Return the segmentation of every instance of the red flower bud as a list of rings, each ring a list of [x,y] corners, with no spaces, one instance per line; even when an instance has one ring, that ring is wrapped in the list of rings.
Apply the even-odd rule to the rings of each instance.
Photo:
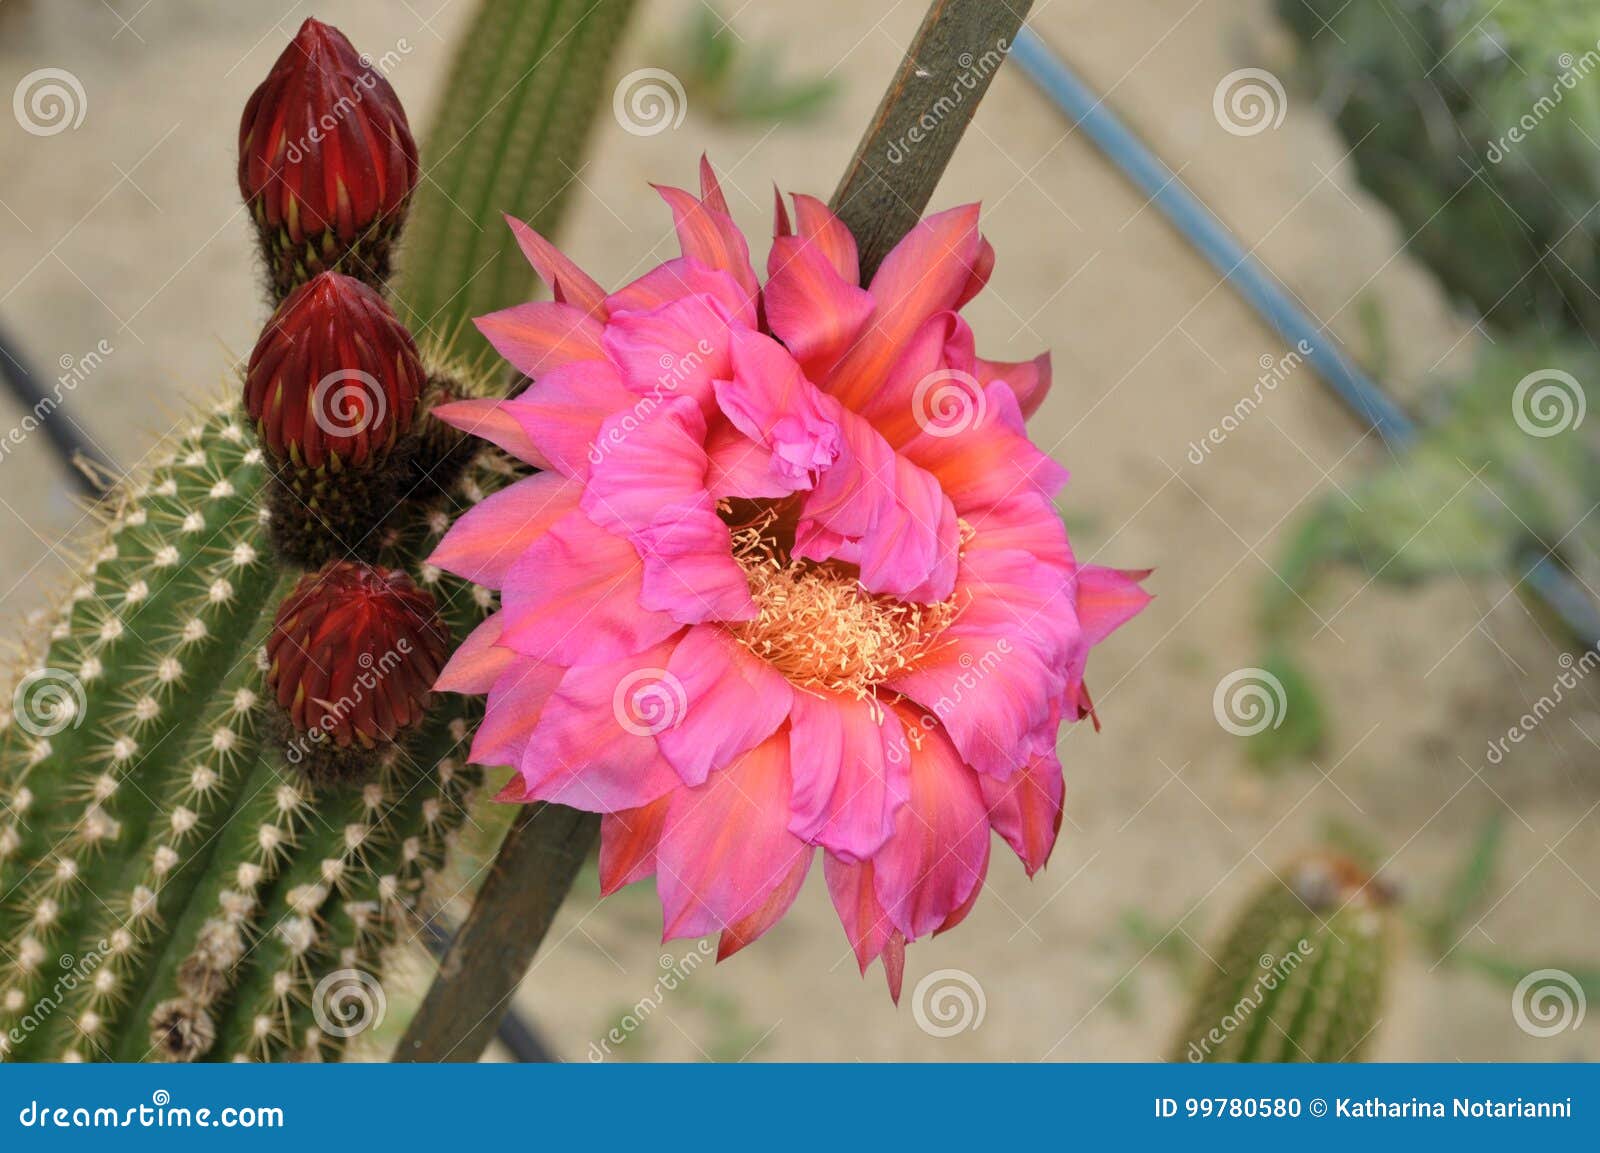
[[[246,373],[245,404],[263,446],[274,456],[314,470],[364,466],[383,457],[412,426],[425,375],[411,336],[377,292],[351,277],[326,271],[294,291],[275,312],[253,350]]]
[[[341,749],[371,749],[422,721],[430,691],[445,661],[450,638],[431,595],[417,587],[404,572],[336,560],[302,578],[280,606],[267,644],[269,685],[296,732]]]
[[[388,253],[418,178],[417,150],[403,110],[391,86],[357,52],[343,33],[314,19],[307,19],[248,101],[240,124],[238,177],[241,193],[257,223],[276,293],[280,298],[315,273],[335,265],[372,283],[381,283],[388,273]]]

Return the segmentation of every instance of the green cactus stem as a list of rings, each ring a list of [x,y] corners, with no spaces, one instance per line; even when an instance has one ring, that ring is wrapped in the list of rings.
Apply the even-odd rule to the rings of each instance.
[[[1171,1055],[1175,1062],[1311,1062],[1359,1060],[1381,1017],[1381,1001],[1392,932],[1391,893],[1342,857],[1309,857],[1272,881],[1245,907],[1226,937],[1197,993]]]
[[[241,416],[228,404],[191,432],[173,458],[127,495],[110,523],[90,577],[64,608],[41,655],[18,674],[13,710],[0,718],[0,878],[4,965],[0,967],[0,1048],[8,1059],[275,1059],[338,1056],[349,1025],[326,1000],[337,983],[369,981],[379,998],[382,950],[414,932],[411,912],[463,820],[481,773],[462,763],[474,704],[454,697],[438,697],[422,728],[388,750],[374,779],[348,785],[314,784],[267,735],[264,641],[277,602],[299,573],[277,570],[268,555],[259,492],[265,476],[260,453],[242,433]],[[384,563],[403,565],[436,597],[454,635],[465,636],[491,605],[483,593],[420,563],[456,514],[503,483],[510,466],[489,456],[389,541]]]

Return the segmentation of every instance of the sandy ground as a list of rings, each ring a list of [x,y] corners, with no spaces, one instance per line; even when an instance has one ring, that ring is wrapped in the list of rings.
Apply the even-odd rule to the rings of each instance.
[[[1595,695],[1568,701],[1500,766],[1485,765],[1485,747],[1560,675],[1559,646],[1504,582],[1447,581],[1405,594],[1351,577],[1320,595],[1301,652],[1323,686],[1331,730],[1320,764],[1263,777],[1211,712],[1218,679],[1260,659],[1254,614],[1294,514],[1384,457],[1303,368],[1199,466],[1186,453],[1287,349],[1018,73],[998,77],[934,203],[982,200],[999,266],[968,315],[987,356],[1019,357],[1052,347],[1058,384],[1034,425],[1040,441],[1074,471],[1063,503],[1081,556],[1107,564],[1157,567],[1152,608],[1099,653],[1089,672],[1106,729],[1065,734],[1069,816],[1053,862],[1034,882],[997,853],[988,891],[962,930],[910,951],[906,989],[937,968],[964,969],[984,990],[983,1024],[946,1039],[922,1032],[909,1005],[892,1008],[877,972],[858,976],[817,875],[780,927],[729,965],[699,968],[614,1054],[621,1059],[1147,1059],[1164,1055],[1184,997],[1166,953],[1122,928],[1134,912],[1183,949],[1210,945],[1240,901],[1338,820],[1375,842],[1419,909],[1435,896],[1486,815],[1508,809],[1508,848],[1483,921],[1462,944],[1545,964],[1594,956],[1600,873]],[[262,319],[231,169],[237,109],[308,6],[41,2],[0,4],[0,80],[51,63],[83,77],[90,105],[81,128],[40,140],[0,117],[0,318],[43,366],[108,340],[116,350],[71,399],[72,409],[119,463],[136,462],[194,395],[215,388]],[[1470,356],[1475,336],[1408,255],[1394,223],[1357,185],[1344,145],[1293,77],[1267,4],[1216,0],[1046,0],[1034,22],[1356,357],[1369,353],[1363,310],[1384,316],[1394,388],[1405,397]],[[762,260],[772,184],[826,195],[919,19],[922,4],[810,0],[797,37],[793,4],[752,0],[736,19],[741,36],[783,39],[786,68],[837,73],[844,93],[823,120],[798,128],[726,128],[691,110],[678,130],[640,139],[604,118],[564,243],[601,282],[618,283],[670,249],[666,216],[645,181],[692,182],[695,156],[709,151]],[[648,884],[599,904],[591,875],[568,903],[520,999],[558,1055],[580,1060],[694,943],[658,944],[659,919]],[[1516,1027],[1507,990],[1441,962],[1411,933],[1402,949],[1374,1053],[1384,1059],[1600,1057],[1600,1024],[1540,1039]],[[0,463],[0,568],[10,613],[38,607],[63,586],[75,512],[41,446],[30,443]],[[412,110],[427,106],[466,1],[414,5],[327,2],[315,10],[376,52],[405,36],[414,49],[392,79]],[[1241,66],[1268,66],[1290,80],[1288,113],[1278,128],[1245,138],[1223,132],[1211,109],[1218,79]],[[671,64],[669,45],[691,2],[646,3],[617,71]]]

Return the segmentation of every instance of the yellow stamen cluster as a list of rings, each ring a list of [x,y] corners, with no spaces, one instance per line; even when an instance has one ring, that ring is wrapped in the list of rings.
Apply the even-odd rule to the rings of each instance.
[[[941,635],[960,612],[954,598],[931,605],[906,602],[865,591],[854,571],[842,566],[790,558],[774,541],[766,522],[734,530],[734,556],[745,572],[759,615],[753,620],[727,625],[733,636],[798,686],[838,692],[864,700],[874,699],[876,687],[912,666],[939,646]]]

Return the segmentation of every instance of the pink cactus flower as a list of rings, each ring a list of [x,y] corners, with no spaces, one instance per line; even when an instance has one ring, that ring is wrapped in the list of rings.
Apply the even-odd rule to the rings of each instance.
[[[458,649],[436,687],[489,696],[471,759],[517,769],[502,799],[555,802],[603,814],[600,870],[604,892],[655,874],[668,938],[720,933],[719,959],[755,940],[786,912],[821,848],[826,885],[862,969],[880,957],[897,998],[907,942],[953,927],[972,909],[986,875],[993,829],[1034,873],[1048,861],[1062,816],[1063,778],[1056,751],[1059,727],[1093,712],[1082,674],[1089,649],[1145,606],[1140,573],[1077,564],[1052,500],[1067,474],[1029,439],[1023,421],[1042,403],[1051,378],[1048,355],[1015,364],[981,359],[959,309],[983,287],[995,259],[970,205],[923,219],[861,287],[854,238],[818,199],[796,194],[792,222],[780,196],[764,286],[709,165],[702,161],[702,195],[664,187],[683,253],[610,294],[530,228],[512,220],[522,250],[553,291],[554,301],[518,305],[477,321],[497,350],[535,383],[522,397],[449,403],[436,413],[539,469],[459,519],[431,561],[501,594],[501,608]]]

